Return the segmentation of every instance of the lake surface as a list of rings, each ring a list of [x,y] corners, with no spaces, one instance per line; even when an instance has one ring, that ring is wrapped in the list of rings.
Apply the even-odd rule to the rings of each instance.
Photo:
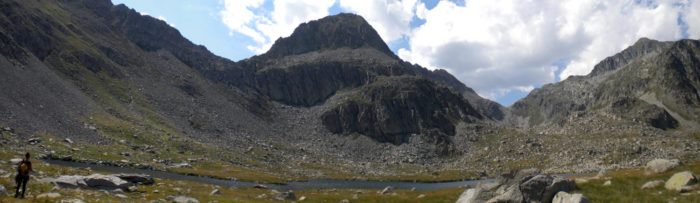
[[[486,183],[495,181],[492,179],[443,182],[432,183],[416,182],[390,181],[375,181],[353,180],[334,180],[320,179],[297,182],[288,182],[284,184],[262,184],[254,182],[221,179],[209,177],[195,176],[176,173],[163,171],[120,167],[88,163],[73,162],[57,160],[43,160],[47,163],[57,165],[78,168],[90,168],[96,171],[111,173],[131,173],[148,174],[155,178],[189,181],[231,187],[252,187],[262,185],[271,189],[284,190],[324,189],[382,189],[389,186],[399,189],[434,190],[463,187],[476,185],[480,182]]]

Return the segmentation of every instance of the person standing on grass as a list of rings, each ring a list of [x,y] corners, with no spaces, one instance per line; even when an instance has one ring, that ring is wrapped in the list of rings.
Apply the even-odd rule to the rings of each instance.
[[[25,197],[27,182],[28,182],[30,178],[29,173],[33,171],[30,159],[30,153],[26,153],[25,155],[25,159],[22,160],[18,165],[17,169],[18,173],[15,179],[17,187],[16,188],[15,198],[19,197],[20,193],[19,194],[21,187],[21,198]]]

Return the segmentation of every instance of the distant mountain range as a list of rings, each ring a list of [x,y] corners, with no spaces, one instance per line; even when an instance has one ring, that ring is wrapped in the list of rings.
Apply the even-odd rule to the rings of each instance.
[[[295,159],[305,155],[382,163],[388,160],[409,160],[426,164],[439,163],[472,153],[479,140],[487,140],[489,134],[508,132],[516,137],[538,132],[542,134],[583,133],[647,129],[651,133],[663,133],[667,130],[696,131],[700,118],[700,42],[696,40],[669,42],[641,39],[630,47],[598,64],[588,76],[577,76],[533,90],[529,95],[508,108],[481,97],[445,70],[430,70],[402,60],[392,52],[372,27],[360,15],[339,14],[299,25],[289,37],[278,39],[267,53],[236,62],[214,55],[202,46],[194,44],[164,22],[106,0],[80,0],[76,1],[1,1],[0,7],[0,124],[13,127],[27,136],[40,132],[98,143],[124,132],[113,128],[157,135],[177,136],[210,146],[243,154],[246,147],[270,143],[281,146],[270,155],[281,159]]]

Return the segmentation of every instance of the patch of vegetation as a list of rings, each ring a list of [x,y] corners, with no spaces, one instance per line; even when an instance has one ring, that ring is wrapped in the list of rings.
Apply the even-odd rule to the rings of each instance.
[[[11,196],[0,195],[0,202],[55,202],[60,200],[77,198],[87,202],[146,202],[159,199],[165,200],[168,196],[184,195],[196,198],[201,202],[268,202],[273,201],[274,195],[271,190],[248,188],[238,188],[222,187],[194,182],[163,179],[156,179],[156,184],[138,186],[138,191],[125,193],[126,199],[118,198],[115,193],[86,189],[64,189],[52,190],[53,184],[42,182],[32,179],[28,185],[27,198],[22,200],[15,199]],[[356,202],[454,202],[464,189],[459,188],[430,191],[395,190],[395,194],[382,195],[377,193],[377,190],[335,189],[314,189],[294,191],[297,198],[306,197],[305,202],[336,202],[346,199]],[[59,175],[86,175],[100,172],[82,168],[73,168],[47,164],[39,160],[34,160],[35,177],[55,177]],[[12,176],[0,177],[0,184],[5,186],[13,194],[14,181]],[[37,195],[48,192],[56,192],[62,195],[59,199],[36,199]],[[4,161],[21,155],[1,150],[0,156]],[[0,164],[0,170],[13,171],[12,166],[8,163]],[[220,195],[209,195],[214,189],[219,189]]]
[[[608,180],[604,179],[592,180],[587,183],[579,184],[579,191],[587,197],[593,202],[666,202],[670,201],[677,202],[700,202],[700,193],[693,192],[688,195],[682,195],[675,191],[666,190],[663,185],[652,189],[641,189],[641,186],[648,181],[659,180],[667,181],[673,174],[677,172],[689,170],[696,174],[700,174],[700,164],[695,163],[682,166],[669,172],[650,175],[645,175],[644,169],[627,169],[609,172],[605,177],[609,178],[612,184],[608,186],[603,186],[604,182]]]

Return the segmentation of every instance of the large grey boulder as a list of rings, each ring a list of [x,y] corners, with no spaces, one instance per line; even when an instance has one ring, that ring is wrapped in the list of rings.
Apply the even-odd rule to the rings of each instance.
[[[478,202],[477,199],[482,189],[478,188],[472,188],[464,191],[460,196],[456,202],[457,203],[476,203]]]
[[[574,190],[576,186],[574,181],[558,176],[539,174],[539,171],[530,169],[531,170],[523,170],[516,173],[505,174],[498,179],[497,186],[488,188],[480,187],[469,189],[462,193],[457,202],[460,203],[483,202],[532,202],[551,203],[553,198],[557,193],[562,191],[566,192]]]
[[[496,203],[505,202],[503,203],[510,202],[523,202],[524,199],[523,194],[520,190],[519,186],[517,185],[512,185],[509,187],[507,187],[503,193],[488,200],[487,202],[492,203]]]
[[[556,194],[561,191],[570,191],[575,189],[575,183],[571,180],[566,179],[558,176],[544,175],[537,175],[524,182],[520,185],[520,189],[523,195],[525,201],[530,202],[538,202],[549,203]]]
[[[651,173],[660,173],[665,172],[674,168],[680,165],[680,161],[677,159],[670,159],[672,160],[666,159],[655,159],[651,161],[649,161],[646,165],[646,170]]]
[[[128,188],[138,184],[144,184],[146,185],[154,183],[154,179],[150,176],[142,174],[115,174],[109,175],[93,174],[88,176],[60,176],[49,181],[59,187],[66,188],[79,188],[106,189],[108,190],[121,189],[125,191],[133,191]]]
[[[552,201],[552,203],[590,203],[590,201],[581,194],[570,194],[566,192],[558,192],[555,196]]]
[[[0,196],[2,196],[6,194],[7,192],[6,188],[2,185],[0,185]]]
[[[666,189],[670,190],[681,191],[684,187],[692,185],[696,183],[697,183],[697,179],[693,174],[692,172],[688,171],[683,171],[685,172],[680,172],[673,175],[670,179],[666,181],[665,186]]]
[[[551,183],[545,190],[545,192],[542,198],[542,202],[551,202],[552,198],[559,192],[563,191],[565,192],[572,191],[576,189],[576,185],[574,181],[560,176],[554,176],[554,178]]]
[[[49,181],[53,183],[57,186],[64,188],[74,188],[83,187],[87,186],[83,180],[86,177],[82,176],[60,176],[52,180]]]
[[[546,175],[537,175],[524,182],[520,185],[520,189],[523,195],[525,201],[539,201],[544,199],[544,192],[548,186],[552,183],[554,177]]]
[[[83,180],[87,186],[87,187],[101,189],[121,189],[126,190],[133,184],[116,176],[111,175],[93,174],[92,175],[86,176]]]

